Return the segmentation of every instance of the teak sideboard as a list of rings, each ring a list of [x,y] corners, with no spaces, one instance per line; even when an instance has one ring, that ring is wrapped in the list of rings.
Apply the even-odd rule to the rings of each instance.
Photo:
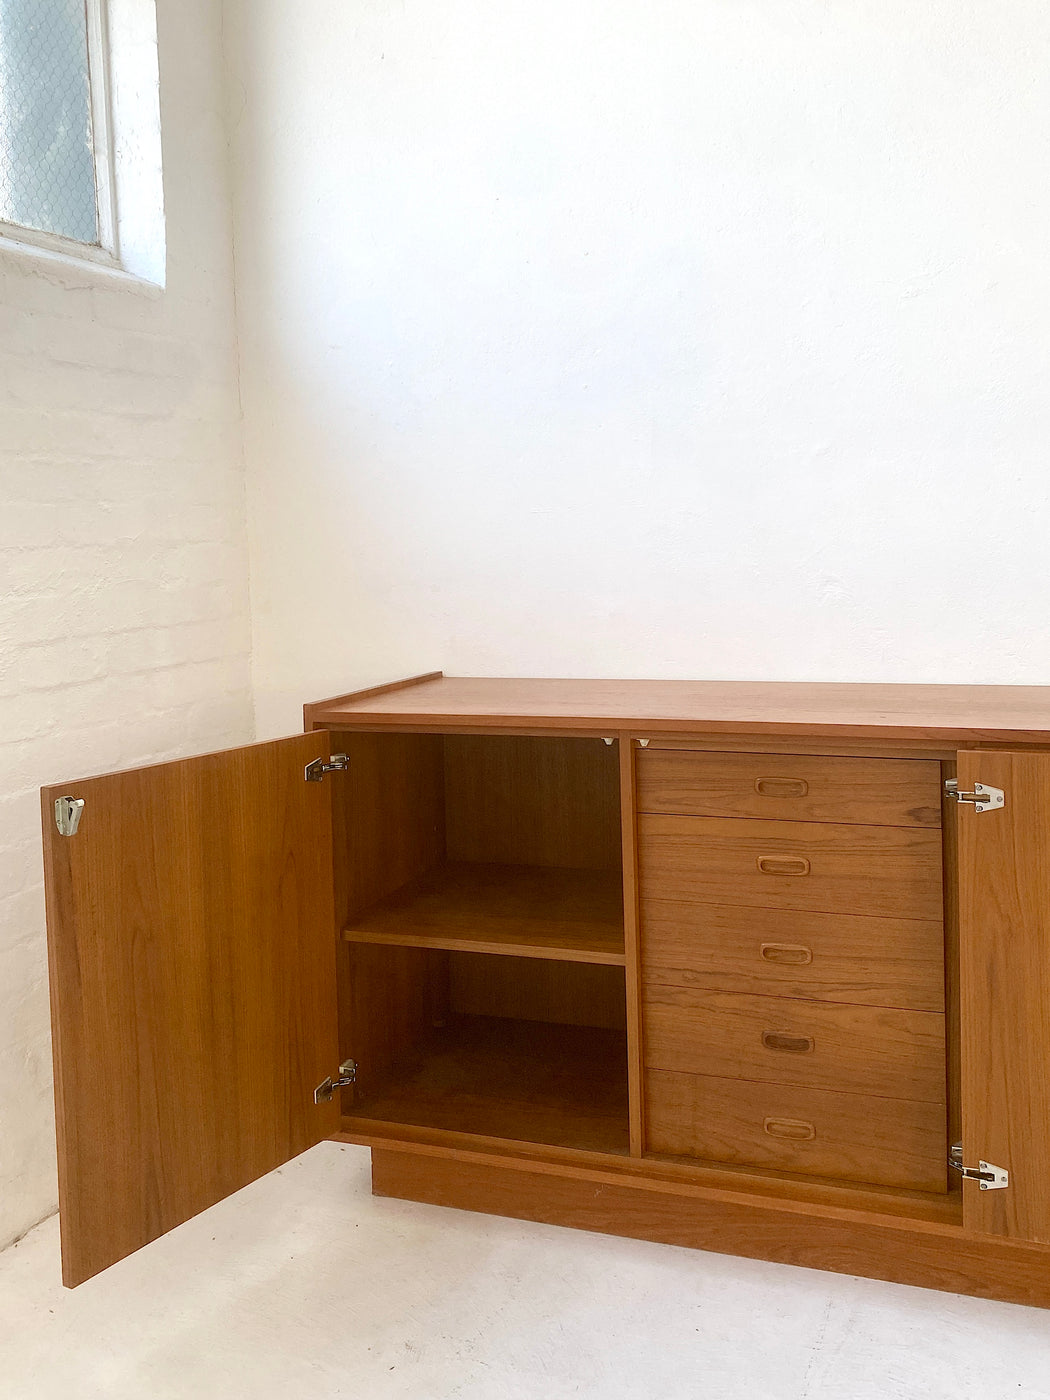
[[[1050,688],[463,679],[434,674],[306,706],[304,735],[42,790],[65,1282],[74,1286],[324,1138],[370,1145],[375,1193],[1045,1306],[1050,1305]]]

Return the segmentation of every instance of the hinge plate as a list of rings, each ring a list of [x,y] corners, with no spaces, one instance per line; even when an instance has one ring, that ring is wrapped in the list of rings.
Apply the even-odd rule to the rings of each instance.
[[[965,1179],[977,1181],[980,1191],[1007,1189],[1009,1185],[1009,1171],[983,1160],[979,1161],[977,1168],[963,1166],[962,1158],[962,1143],[954,1143],[951,1148],[948,1157],[948,1165]]]
[[[338,1077],[333,1079],[330,1075],[314,1090],[314,1101],[315,1105],[330,1101],[333,1097],[336,1090],[352,1086],[356,1080],[356,1061],[349,1059],[340,1064]]]
[[[343,753],[335,753],[327,762],[321,758],[316,759],[304,767],[304,778],[306,782],[321,782],[325,774],[332,772],[340,772],[349,770],[349,756]]]
[[[972,805],[977,813],[1000,809],[1005,806],[1005,793],[1003,789],[975,782],[973,792],[959,792],[957,779],[950,778],[945,780],[944,786],[947,797],[958,802]]]
[[[54,809],[56,826],[59,833],[64,836],[70,837],[76,834],[85,805],[85,799],[63,796],[55,800]]]

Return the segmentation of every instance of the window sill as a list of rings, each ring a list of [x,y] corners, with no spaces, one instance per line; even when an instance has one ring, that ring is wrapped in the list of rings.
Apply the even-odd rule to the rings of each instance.
[[[8,226],[0,230],[0,265],[37,263],[42,274],[50,273],[65,285],[76,287],[103,285],[111,285],[153,297],[160,297],[165,289],[162,285],[128,271],[118,262],[99,250],[87,249],[82,253],[65,248],[51,248],[13,233]]]

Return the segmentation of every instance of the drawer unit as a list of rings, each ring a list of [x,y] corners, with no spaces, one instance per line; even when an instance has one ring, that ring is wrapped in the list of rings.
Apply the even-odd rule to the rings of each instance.
[[[938,829],[710,818],[642,814],[638,823],[640,885],[643,893],[658,887],[666,899],[802,911],[940,920],[942,913],[941,835]]]
[[[647,1148],[651,1152],[835,1178],[854,1182],[933,1192],[946,1191],[945,1112],[939,1105],[850,1093],[663,1071],[648,1071],[645,1077],[647,1101]]]
[[[945,1103],[945,1017],[934,1013],[740,994],[647,982],[642,995],[646,1068],[747,1079],[939,1104]]]
[[[710,905],[670,897],[658,886],[643,884],[641,895],[641,957],[649,981],[706,986],[723,990],[942,1012],[944,1008],[944,941],[941,921],[802,912],[731,905]]]
[[[641,751],[637,761],[638,810],[650,813],[902,826],[937,827],[941,824],[941,791],[940,764],[930,761],[700,752],[660,748]]]

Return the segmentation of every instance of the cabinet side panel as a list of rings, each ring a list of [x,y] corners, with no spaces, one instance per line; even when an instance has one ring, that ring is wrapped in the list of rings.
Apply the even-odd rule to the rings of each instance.
[[[1050,1074],[1050,754],[973,751],[958,754],[959,791],[972,792],[977,782],[1005,790],[1005,807],[978,813],[971,804],[959,807],[961,1050],[963,1152],[968,1166],[983,1160],[1010,1171],[1008,1188],[983,1192],[974,1181],[963,1185],[964,1219],[967,1228],[1016,1239],[1050,1243]]]
[[[620,802],[624,900],[625,962],[630,1143],[631,1156],[642,1156],[645,1144],[645,1100],[643,1070],[640,901],[638,870],[637,796],[637,751],[629,735],[620,736]]]
[[[945,799],[942,822],[944,906],[943,940],[944,946],[944,998],[947,1063],[948,1139],[950,1144],[959,1141],[962,1135],[959,958],[959,891],[958,810],[955,803]],[[955,761],[942,764],[942,779],[956,778]],[[962,1184],[956,1172],[950,1172],[950,1189],[958,1193]]]
[[[348,920],[440,863],[444,857],[444,805],[441,736],[413,734],[395,735],[333,733],[331,745],[349,755],[349,771],[332,775],[333,849],[337,917],[342,928]]]

